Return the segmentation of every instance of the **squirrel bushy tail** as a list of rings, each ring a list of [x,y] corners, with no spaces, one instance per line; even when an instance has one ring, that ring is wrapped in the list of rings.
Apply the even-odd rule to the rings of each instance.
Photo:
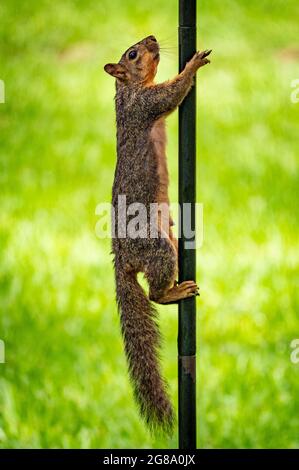
[[[125,351],[128,363],[129,372],[134,391],[134,395],[140,410],[141,415],[152,430],[161,429],[165,432],[170,433],[174,423],[174,412],[167,393],[167,386],[161,375],[159,363],[158,349],[160,345],[160,335],[156,321],[156,311],[137,281],[135,273],[128,273],[115,264],[116,292],[120,315],[122,335],[124,339]]]

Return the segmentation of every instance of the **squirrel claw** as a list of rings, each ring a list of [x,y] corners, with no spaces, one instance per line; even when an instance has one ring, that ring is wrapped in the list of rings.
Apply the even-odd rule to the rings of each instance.
[[[189,281],[184,281],[179,284],[174,284],[174,286],[170,289],[160,298],[154,301],[158,303],[164,304],[177,303],[177,301],[199,295],[199,288],[196,283],[192,280],[187,280]]]
[[[211,50],[206,50],[201,53],[200,54],[201,58],[204,58],[208,56],[212,52],[212,48]]]
[[[199,52],[199,51],[195,53],[193,57],[189,63],[190,65],[195,71],[199,68],[205,65],[210,63],[210,60],[206,58],[213,51],[211,50],[205,50],[201,52]]]

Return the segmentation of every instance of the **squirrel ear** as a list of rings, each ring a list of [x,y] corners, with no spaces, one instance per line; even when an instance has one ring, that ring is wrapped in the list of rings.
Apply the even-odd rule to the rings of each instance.
[[[125,80],[127,73],[127,72],[124,66],[120,64],[115,64],[109,63],[104,66],[104,70],[109,74],[116,78],[120,79],[121,80]]]

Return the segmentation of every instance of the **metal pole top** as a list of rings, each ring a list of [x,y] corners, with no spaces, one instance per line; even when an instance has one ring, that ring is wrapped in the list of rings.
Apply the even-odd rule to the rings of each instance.
[[[196,27],[196,0],[180,0],[179,3],[179,26],[182,27]]]

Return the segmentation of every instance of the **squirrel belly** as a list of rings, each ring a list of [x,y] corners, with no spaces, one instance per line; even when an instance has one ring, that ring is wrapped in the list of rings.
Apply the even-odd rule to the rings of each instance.
[[[123,222],[117,218],[112,246],[114,262],[117,301],[120,315],[121,328],[129,373],[135,396],[141,415],[150,427],[170,431],[174,423],[174,412],[167,391],[167,386],[161,374],[158,353],[160,342],[160,335],[156,321],[157,313],[151,301],[161,304],[171,303],[198,295],[198,287],[194,281],[185,281],[180,284],[175,283],[177,272],[177,243],[171,231],[172,221],[162,213],[157,219],[158,237],[152,237],[150,231],[146,228],[145,236],[120,236]],[[148,36],[125,51],[118,63],[105,65],[104,70],[116,79],[117,161],[112,193],[112,202],[115,214],[118,214],[119,196],[126,195],[126,206],[133,203],[141,203],[147,210],[147,228],[150,214],[150,204],[155,203],[169,205],[168,186],[169,181],[165,149],[166,144],[165,117],[177,108],[191,89],[196,71],[210,61],[206,58],[211,51],[197,52],[181,73],[171,80],[155,85],[154,81],[159,61],[159,44],[154,36]],[[147,295],[137,281],[137,275],[140,271],[144,274],[149,286],[149,295]]]
[[[157,177],[159,180],[159,184],[156,202],[161,203],[165,203],[169,204],[168,192],[169,178],[167,165],[166,152],[166,137],[165,120],[166,119],[162,118],[155,122],[150,133],[150,137],[154,145],[155,151],[155,155],[157,162]]]

